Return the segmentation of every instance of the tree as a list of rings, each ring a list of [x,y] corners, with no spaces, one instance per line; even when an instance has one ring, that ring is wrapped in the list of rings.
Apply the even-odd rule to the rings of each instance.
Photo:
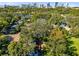
[[[66,48],[66,52],[65,53],[69,56],[77,56],[79,54],[76,52],[77,50],[75,46],[73,46],[73,41],[71,41],[71,36],[70,35],[66,37],[67,41]]]
[[[79,38],[79,27],[77,26],[73,28],[72,28],[71,32],[73,37],[75,37]]]
[[[0,56],[4,55],[8,55],[8,48],[7,48],[10,43],[9,39],[11,39],[9,37],[2,35],[0,35]]]
[[[9,55],[21,56],[25,56],[30,55],[30,54],[33,50],[34,45],[33,40],[31,37],[31,35],[30,30],[27,29],[28,27],[23,26],[21,30],[21,36],[19,37],[21,37],[17,43],[13,42],[12,41],[8,47]]]
[[[21,38],[19,42],[18,42],[16,46],[18,47],[14,49],[18,49],[18,53],[17,51],[15,55],[17,54],[18,55],[37,55],[35,54],[40,55],[44,55],[45,54],[45,46],[44,41],[46,36],[49,34],[47,33],[48,29],[47,31],[48,27],[47,23],[45,19],[38,19],[32,23],[28,24],[25,23],[25,26],[22,27],[21,32]],[[10,50],[12,50],[11,48]],[[44,50],[42,50],[43,48]]]
[[[16,51],[17,53],[16,46],[17,43],[12,41],[8,46],[8,54],[11,56],[15,55],[16,56],[17,55]]]
[[[57,28],[53,28],[55,29],[51,30],[49,37],[49,41],[47,43],[48,47],[48,51],[47,55],[61,56],[71,55],[69,56],[73,55],[73,56],[77,55],[76,51],[75,53],[76,49],[73,45],[72,47],[73,42],[69,39],[71,39],[71,37],[67,31],[63,29]]]
[[[51,30],[51,32],[49,38],[48,44],[49,46],[49,50],[48,54],[52,55],[57,56],[65,55],[66,47],[66,41],[65,36],[62,31],[58,28]]]
[[[7,26],[8,26],[9,23],[7,22],[6,18],[2,17],[0,19],[0,31]]]

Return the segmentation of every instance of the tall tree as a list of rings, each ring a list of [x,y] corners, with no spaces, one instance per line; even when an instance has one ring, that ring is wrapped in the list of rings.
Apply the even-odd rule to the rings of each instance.
[[[58,2],[55,2],[55,7],[59,6],[58,5]]]

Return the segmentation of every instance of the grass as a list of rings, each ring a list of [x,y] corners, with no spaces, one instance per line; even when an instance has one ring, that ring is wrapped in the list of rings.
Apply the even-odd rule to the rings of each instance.
[[[79,38],[72,37],[71,39],[73,42],[73,46],[75,46],[77,50],[76,52],[77,52],[79,56]]]
[[[0,39],[4,38],[6,36],[4,35],[0,35]]]

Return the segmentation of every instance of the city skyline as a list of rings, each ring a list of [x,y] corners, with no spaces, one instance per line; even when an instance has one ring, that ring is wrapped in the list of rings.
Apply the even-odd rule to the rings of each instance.
[[[0,6],[9,5],[14,6],[18,6],[24,4],[30,4],[37,3],[37,5],[42,4],[47,5],[45,4],[49,3],[49,2],[0,2]],[[59,2],[59,6],[60,5],[64,4],[65,7],[66,3],[69,3],[69,6],[72,7],[79,7],[79,2]],[[50,3],[50,5],[54,7],[55,3],[56,2],[50,2]]]

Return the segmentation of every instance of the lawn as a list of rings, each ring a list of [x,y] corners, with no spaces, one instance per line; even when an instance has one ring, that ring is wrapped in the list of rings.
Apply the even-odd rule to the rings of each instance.
[[[77,50],[76,52],[79,54],[79,38],[72,37],[71,39],[73,42],[73,46],[75,46]]]

